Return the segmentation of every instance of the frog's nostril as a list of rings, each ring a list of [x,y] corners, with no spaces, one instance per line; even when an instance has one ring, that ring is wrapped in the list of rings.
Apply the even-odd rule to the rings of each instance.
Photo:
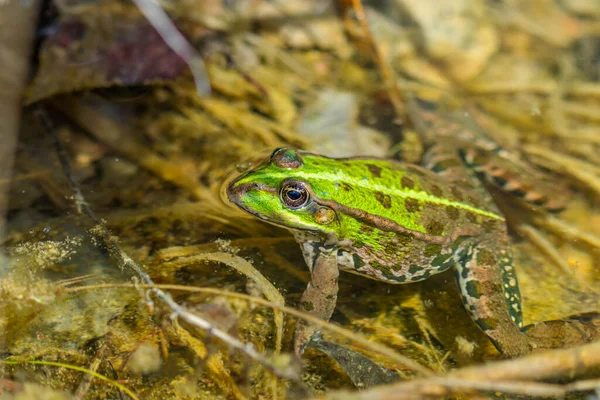
[[[227,187],[226,191],[227,197],[230,201],[235,203],[239,198],[241,195],[240,190],[240,186],[242,185],[236,185],[232,184]]]
[[[228,186],[227,191],[227,196],[230,201],[237,203],[240,199],[242,197],[250,190],[254,190],[258,189],[258,185],[253,183],[251,184],[243,183],[245,184],[236,184],[235,182]]]

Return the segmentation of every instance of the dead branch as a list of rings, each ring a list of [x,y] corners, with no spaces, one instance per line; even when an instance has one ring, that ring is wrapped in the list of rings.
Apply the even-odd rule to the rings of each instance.
[[[50,119],[42,108],[38,108],[36,112],[44,126],[53,139],[60,162],[70,186],[74,193],[74,200],[78,211],[84,213],[96,225],[89,231],[93,238],[102,243],[119,266],[125,272],[131,273],[145,284],[153,287],[148,290],[172,310],[172,319],[179,318],[194,326],[206,331],[209,336],[217,337],[231,347],[240,351],[250,358],[258,362],[278,377],[300,382],[300,378],[292,368],[285,368],[279,367],[270,362],[265,356],[257,352],[251,343],[245,344],[212,324],[208,321],[175,302],[169,294],[156,287],[150,277],[119,245],[117,239],[111,235],[104,223],[95,214],[86,201],[74,176],[65,150],[57,135]]]
[[[563,396],[569,392],[576,391],[591,390],[596,387],[597,381],[583,381],[565,385],[539,383],[534,381],[563,377],[572,377],[600,366],[600,341],[572,348],[547,351],[512,360],[500,361],[483,365],[478,365],[460,369],[450,373],[445,377],[422,378],[352,394],[353,399],[367,400],[376,399],[400,399],[420,400],[433,396],[440,397],[455,393],[461,393],[477,391],[492,392],[498,392],[527,395],[535,397]],[[347,393],[338,392],[327,396],[328,399],[346,398]]]

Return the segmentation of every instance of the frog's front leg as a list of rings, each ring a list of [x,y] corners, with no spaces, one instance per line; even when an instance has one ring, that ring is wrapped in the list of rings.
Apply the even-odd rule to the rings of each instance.
[[[337,248],[329,246],[325,246],[314,243],[305,243],[303,246],[303,251],[311,272],[311,280],[308,285],[301,298],[300,305],[300,309],[314,316],[322,319],[328,321],[333,313],[337,300],[339,271],[337,264]],[[303,320],[298,320],[296,327],[294,341],[294,350],[296,354],[301,355],[305,347],[314,335],[319,333],[318,327]]]
[[[456,267],[457,280],[463,303],[467,311],[473,320],[492,341],[498,350],[508,357],[514,357],[532,352],[532,342],[520,329],[522,322],[521,305],[517,279],[511,264],[511,256],[508,249],[474,245],[466,249]]]

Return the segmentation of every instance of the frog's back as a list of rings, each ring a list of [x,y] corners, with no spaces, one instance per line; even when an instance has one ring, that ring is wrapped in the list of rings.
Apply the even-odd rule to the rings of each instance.
[[[408,230],[435,236],[443,236],[452,234],[458,225],[483,224],[487,221],[501,221],[502,217],[486,209],[485,201],[479,199],[476,192],[467,186],[461,187],[454,183],[449,183],[430,171],[414,165],[379,159],[360,158],[334,159],[308,154],[303,154],[304,164],[301,173],[311,186],[316,198],[337,205],[338,214],[356,214],[362,210],[365,218],[361,223],[370,222],[369,217],[378,218],[379,223],[387,221],[389,228],[394,223]],[[351,225],[352,221],[344,221]],[[377,226],[377,222],[372,223]]]

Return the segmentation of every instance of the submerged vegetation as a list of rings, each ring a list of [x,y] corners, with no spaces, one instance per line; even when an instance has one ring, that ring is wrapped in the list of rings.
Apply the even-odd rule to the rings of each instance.
[[[424,143],[411,125],[404,98],[412,94],[436,100],[442,109],[464,110],[516,159],[557,185],[556,197],[566,204],[566,211],[554,215],[499,192],[493,193],[509,224],[527,324],[583,314],[582,321],[596,327],[600,310],[600,5],[584,1],[525,0],[517,1],[455,0],[448,2],[398,0],[394,2],[314,1],[160,2],[185,39],[199,53],[180,57],[134,4],[113,0],[98,2],[52,2],[38,30],[44,36],[36,53],[33,77],[27,89],[12,179],[0,185],[9,195],[6,238],[1,242],[7,256],[0,282],[0,398],[81,399],[136,398],[140,399],[269,398],[411,398],[476,397],[499,393],[538,397],[599,393],[600,341],[574,347],[578,333],[567,332],[556,340],[558,349],[505,361],[464,312],[450,272],[417,284],[395,286],[343,273],[335,316],[328,324],[296,309],[309,275],[298,246],[288,232],[250,218],[225,202],[223,188],[235,173],[282,145],[337,157],[368,155],[420,162]],[[320,325],[327,345],[307,349],[301,361],[291,353],[292,332],[299,318]]]

